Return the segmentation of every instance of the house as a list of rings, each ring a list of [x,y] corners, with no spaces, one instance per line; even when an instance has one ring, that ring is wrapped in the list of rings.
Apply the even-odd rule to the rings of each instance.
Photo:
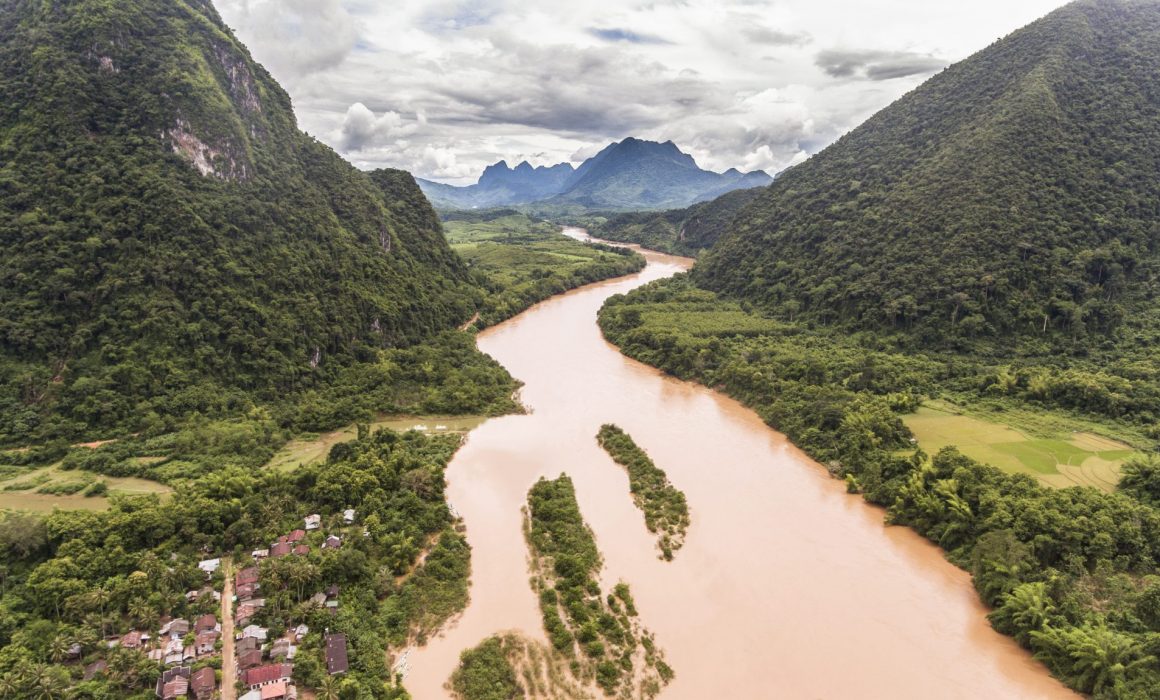
[[[263,686],[260,690],[260,696],[261,700],[285,700],[288,696],[288,684],[285,680],[280,680],[267,686]]]
[[[334,634],[326,636],[325,643],[325,651],[327,671],[329,675],[334,675],[344,673],[348,670],[347,643],[345,634]]]
[[[305,539],[306,535],[305,531],[301,529],[296,529],[286,536],[285,537],[285,541],[291,544],[294,544],[300,542]]]
[[[207,576],[211,576],[221,565],[221,558],[214,558],[201,561],[197,565]]]
[[[323,548],[336,549],[340,547],[342,542],[341,538],[334,535],[329,535],[326,539],[323,545],[322,544]]]
[[[318,606],[323,606],[326,602],[327,598],[326,593],[320,592],[315,594],[310,598],[309,602],[313,605]]]
[[[252,551],[252,556],[255,560],[259,560],[268,557],[270,553],[268,549],[257,549]]]
[[[188,666],[165,670],[157,680],[155,691],[156,695],[164,700],[185,696],[188,692],[191,670]]]
[[[211,613],[200,616],[196,621],[194,625],[194,629],[196,633],[201,633],[211,631],[215,631],[219,630],[216,616]]]
[[[260,650],[261,643],[258,639],[251,637],[245,637],[235,642],[235,652],[238,654],[248,651],[255,650]]]
[[[182,618],[177,618],[167,623],[160,628],[159,634],[163,636],[167,635],[173,638],[181,638],[190,632],[190,623],[186,620]]]
[[[248,583],[240,585],[236,589],[236,597],[239,601],[251,598],[259,588],[259,584],[255,583]]]
[[[304,556],[310,554],[310,547],[304,544],[300,544],[293,547],[293,554],[299,556]]]
[[[268,629],[254,625],[250,625],[245,627],[242,634],[243,638],[250,637],[264,642],[267,639]]]
[[[66,658],[70,660],[78,659],[82,656],[83,648],[79,642],[74,642],[69,647],[66,653]]]
[[[238,700],[261,700],[261,695],[260,691],[255,690],[253,691],[249,691],[242,695],[238,697]]]
[[[281,638],[273,642],[269,651],[269,655],[272,660],[277,659],[283,660],[292,659],[295,651],[295,647],[291,643],[289,639]]]
[[[218,638],[218,634],[216,630],[210,630],[197,634],[194,645],[197,656],[204,656],[213,654],[215,651],[215,646]]]
[[[336,585],[332,585],[326,589],[325,594],[328,599],[333,599],[338,597],[340,592],[340,587]]]
[[[193,696],[198,700],[208,700],[213,697],[216,687],[216,677],[214,669],[210,667],[204,667],[192,674],[189,684]]]
[[[235,586],[238,587],[248,584],[257,584],[259,579],[259,572],[258,568],[252,566],[238,571],[235,576]]]
[[[346,509],[343,513],[343,519],[344,523],[348,525],[353,523],[355,518],[355,513],[354,509]]]
[[[91,680],[97,676],[105,673],[108,665],[104,659],[100,659],[85,667],[83,674],[83,680]]]
[[[120,647],[131,649],[137,649],[142,646],[143,636],[141,632],[134,630],[122,636],[119,641]]]
[[[251,689],[258,689],[265,686],[290,679],[293,669],[293,664],[277,663],[250,669],[243,674],[243,684]]]
[[[309,631],[309,627],[304,624],[300,624],[293,630],[295,638],[294,641],[299,642],[307,635]]]
[[[321,516],[318,514],[312,514],[305,517],[304,521],[305,525],[305,530],[309,531],[319,529],[321,522]]]
[[[257,667],[262,665],[262,651],[259,649],[251,649],[237,654],[237,665],[240,670],[246,670]]]
[[[285,556],[291,553],[292,549],[292,545],[287,542],[278,542],[270,547],[270,558]]]

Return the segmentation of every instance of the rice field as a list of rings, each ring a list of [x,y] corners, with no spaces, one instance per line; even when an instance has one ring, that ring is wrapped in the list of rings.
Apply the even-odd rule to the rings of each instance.
[[[914,414],[905,417],[904,421],[914,434],[918,445],[930,455],[947,446],[955,446],[965,455],[1009,472],[1030,474],[1044,484],[1055,487],[1090,486],[1106,491],[1114,490],[1121,465],[1136,453],[1130,445],[1088,432],[1064,432],[1050,437],[1034,436],[1012,426],[960,413],[949,405],[925,404]]]
[[[132,495],[155,494],[167,495],[173,492],[171,488],[158,482],[134,477],[113,477],[78,470],[72,471],[61,470],[56,464],[46,467],[22,470],[0,480],[0,509],[48,512],[56,509],[69,510],[103,510],[109,507],[109,499],[105,496],[86,496],[81,493],[63,494],[48,493],[52,489],[70,484],[89,484],[99,481],[105,482],[109,494],[119,493]]]

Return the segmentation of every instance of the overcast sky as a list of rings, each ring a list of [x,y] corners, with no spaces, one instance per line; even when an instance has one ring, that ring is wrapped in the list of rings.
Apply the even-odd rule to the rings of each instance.
[[[422,177],[460,184],[474,182],[484,166],[503,158],[513,165],[525,159],[536,165],[583,160],[608,143],[629,136],[674,142],[709,169],[764,169],[772,174],[811,155],[951,62],[960,60],[1064,3],[1056,0],[448,0],[214,0],[226,22],[291,94],[300,126],[363,168],[397,166]]]

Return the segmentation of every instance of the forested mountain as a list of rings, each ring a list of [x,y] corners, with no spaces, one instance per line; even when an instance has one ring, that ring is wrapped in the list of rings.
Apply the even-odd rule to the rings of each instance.
[[[419,185],[438,207],[445,209],[463,209],[517,205],[535,203],[540,208],[554,209],[607,210],[657,209],[685,207],[697,202],[709,200],[733,190],[763,186],[773,180],[763,170],[743,173],[733,168],[722,174],[701,169],[690,155],[684,153],[671,141],[663,143],[627,138],[622,141],[611,144],[573,170],[569,164],[535,168],[524,162],[512,171],[504,161],[487,168],[477,184],[466,187],[457,187],[421,180]]]
[[[699,284],[753,301],[775,313],[863,327],[907,329],[926,344],[975,338],[1042,348],[1065,343],[1082,348],[1091,336],[1110,333],[1155,303],[1160,231],[1160,3],[1119,0],[1082,0],[1059,10],[940,73],[813,158],[787,172],[738,218],[736,227],[704,259],[695,276]]]
[[[375,183],[328,148],[298,130],[288,96],[235,38],[208,0],[79,0],[69,3],[13,0],[0,11],[0,243],[0,442],[119,425],[152,414],[214,413],[253,395],[277,396],[303,387],[377,348],[408,344],[464,321],[472,314],[474,294],[465,269],[440,235],[438,223],[409,174],[379,173]]]
[[[595,237],[616,241],[638,243],[650,249],[679,254],[694,255],[710,247],[729,230],[733,221],[743,208],[761,195],[761,188],[750,188],[730,192],[715,199],[686,208],[659,212],[631,212],[618,215],[591,227],[591,232]]]
[[[533,167],[525,160],[512,169],[504,160],[486,168],[476,184],[465,187],[458,187],[421,179],[419,183],[424,192],[436,206],[446,209],[464,209],[496,207],[530,203],[549,197],[562,191],[575,173],[571,164],[563,163],[552,166]]]

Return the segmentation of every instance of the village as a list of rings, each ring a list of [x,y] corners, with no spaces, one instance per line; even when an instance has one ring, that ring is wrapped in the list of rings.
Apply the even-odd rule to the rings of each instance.
[[[222,556],[199,561],[197,566],[205,575],[206,585],[185,592],[185,609],[201,613],[187,617],[161,617],[151,629],[139,628],[106,640],[105,647],[139,652],[161,668],[154,694],[162,700],[295,700],[326,696],[311,689],[300,690],[295,674],[295,660],[313,632],[304,620],[295,619],[273,626],[262,581],[263,566],[287,557],[307,558],[314,552],[339,549],[355,521],[355,510],[348,509],[331,521],[332,528],[325,530],[321,514],[306,515],[301,529],[295,529],[247,555]],[[311,652],[322,652],[323,686],[333,686],[324,679],[346,673],[349,667],[346,636],[323,629],[315,632]],[[336,613],[340,604],[340,586],[330,585],[310,596],[305,606],[310,610]],[[109,662],[103,657],[85,666],[84,678],[88,680],[109,672]],[[69,650],[79,658],[80,648]]]

